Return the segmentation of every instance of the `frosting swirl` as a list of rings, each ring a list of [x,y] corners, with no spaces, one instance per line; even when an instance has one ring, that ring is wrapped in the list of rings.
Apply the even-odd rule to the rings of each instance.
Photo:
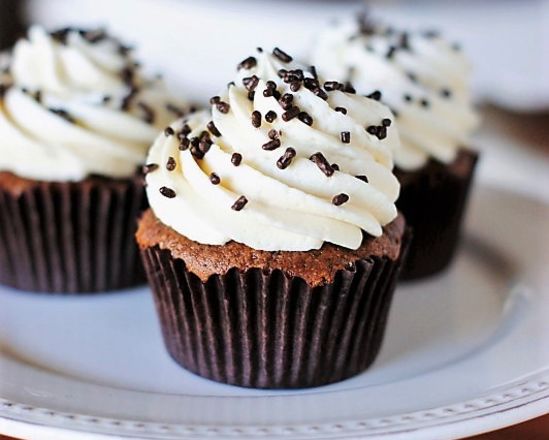
[[[8,66],[3,70],[0,87],[1,96],[0,103],[0,171],[9,171],[26,178],[49,181],[76,181],[92,174],[118,178],[130,177],[144,161],[148,148],[160,129],[177,116],[166,107],[169,102],[166,88],[161,80],[151,80],[143,76],[131,56],[131,51],[101,31],[87,31],[68,28],[50,34],[39,27],[31,27],[26,38],[18,41],[9,56]]]
[[[212,111],[196,113],[186,120],[175,122],[154,143],[148,156],[147,192],[151,207],[160,221],[190,239],[204,244],[221,245],[234,240],[257,250],[278,251],[301,251],[320,248],[325,241],[353,249],[358,248],[363,240],[362,230],[374,236],[382,235],[382,227],[396,217],[395,201],[399,192],[399,184],[392,172],[391,146],[400,143],[390,110],[377,101],[356,95],[348,85],[332,83],[322,87],[315,74],[300,68],[288,55],[278,49],[271,54],[258,49],[257,57],[249,57],[240,64],[236,79],[222,96],[212,98]]]
[[[313,51],[312,60],[317,66],[320,73],[329,78],[344,78],[353,82],[361,94],[381,91],[381,100],[392,108],[396,115],[401,141],[401,147],[393,151],[396,166],[405,170],[421,168],[431,157],[443,163],[450,163],[455,159],[458,149],[468,143],[468,137],[478,124],[478,119],[472,106],[469,88],[470,66],[458,46],[449,43],[433,32],[398,32],[390,28],[369,22],[366,16],[359,20],[342,22],[329,27],[321,34]]]

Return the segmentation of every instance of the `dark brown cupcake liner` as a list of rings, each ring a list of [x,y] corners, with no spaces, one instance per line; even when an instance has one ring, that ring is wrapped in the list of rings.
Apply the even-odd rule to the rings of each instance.
[[[23,290],[56,293],[84,293],[99,292],[130,287],[144,282],[145,277],[134,237],[139,213],[146,207],[146,200],[141,176],[125,180],[116,180],[98,177],[91,177],[81,182],[29,182],[20,192],[8,187],[0,187],[0,283]]]
[[[396,169],[395,173],[401,184],[401,193],[397,202],[398,209],[404,214],[407,223],[413,230],[413,237],[405,264],[402,270],[401,279],[406,280],[417,279],[438,273],[445,269],[451,262],[458,246],[462,222],[478,156],[475,152],[461,149],[454,164],[446,165],[433,160],[420,170],[409,172]]]
[[[235,268],[223,275],[212,275],[205,284],[194,274],[188,271],[183,260],[172,257],[171,253],[156,246],[142,250],[143,261],[153,293],[166,346],[174,360],[189,371],[214,381],[246,387],[263,388],[300,388],[318,386],[343,380],[364,371],[374,360],[380,349],[396,282],[409,239],[407,233],[403,241],[400,258],[396,261],[377,257],[357,261],[347,269],[338,271],[332,283],[323,286],[311,287],[301,278],[276,270],[249,269],[243,272]]]

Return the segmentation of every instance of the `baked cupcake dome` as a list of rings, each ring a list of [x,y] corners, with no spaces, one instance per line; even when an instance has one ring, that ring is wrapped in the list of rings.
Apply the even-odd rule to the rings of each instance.
[[[459,46],[443,39],[438,33],[431,31],[400,31],[372,21],[367,15],[355,21],[343,21],[326,29],[319,37],[312,54],[312,60],[324,76],[331,78],[342,78],[352,81],[360,94],[372,94],[394,110],[402,143],[394,152],[396,172],[403,187],[397,205],[414,229],[414,237],[402,278],[416,278],[439,272],[448,265],[455,251],[469,188],[478,155],[466,148],[471,133],[478,124],[478,118],[473,108],[470,96],[469,77],[470,67]]]
[[[39,27],[31,27],[26,38],[18,41],[9,55],[2,77],[0,109],[0,221],[2,225],[0,236],[1,283],[28,290],[59,292],[100,291],[129,286],[143,280],[142,271],[132,239],[137,214],[147,205],[138,169],[143,165],[148,147],[160,128],[176,116],[172,110],[180,110],[169,100],[163,82],[144,77],[128,48],[102,31],[69,28],[50,33]]]
[[[148,156],[147,192],[152,209],[142,217],[137,237],[154,294],[167,348],[177,362],[194,372],[214,380],[244,386],[270,388],[314,386],[343,379],[364,370],[377,355],[401,259],[405,226],[394,205],[400,187],[392,172],[392,156],[387,144],[400,142],[389,109],[374,100],[357,96],[350,85],[334,83],[324,86],[313,69],[304,69],[278,48],[271,53],[258,49],[258,53],[240,63],[237,76],[222,95],[212,98],[210,111],[196,114],[169,126],[153,145]],[[364,127],[379,126],[380,136],[372,135]],[[323,343],[334,348],[323,353]]]

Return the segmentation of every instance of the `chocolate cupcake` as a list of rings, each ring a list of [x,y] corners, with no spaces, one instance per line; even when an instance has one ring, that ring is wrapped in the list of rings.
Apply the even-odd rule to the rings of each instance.
[[[133,237],[139,212],[147,207],[140,170],[148,148],[158,131],[181,112],[168,99],[164,85],[158,80],[151,80],[143,76],[129,49],[100,30],[82,30],[69,28],[50,33],[32,26],[26,38],[19,40],[9,54],[0,79],[0,283],[24,290],[65,293],[94,292],[128,287],[144,281],[144,273]]]
[[[479,122],[470,99],[469,81],[469,66],[459,46],[445,41],[434,31],[416,32],[402,32],[370,21],[366,15],[357,20],[342,22],[329,27],[319,38],[312,57],[322,75],[328,78],[342,78],[353,82],[359,93],[379,99],[394,110],[402,144],[393,150],[397,176],[402,186],[397,206],[403,213],[414,232],[406,265],[403,269],[402,279],[413,279],[435,274],[447,267],[455,253],[469,190],[478,156],[476,152],[468,148],[469,136]],[[377,127],[367,127],[373,134]]]
[[[260,388],[292,388],[316,386],[338,381],[362,372],[373,362],[380,348],[391,300],[407,241],[405,225],[394,204],[400,187],[393,173],[390,144],[399,142],[394,124],[386,123],[386,136],[382,139],[365,132],[364,125],[381,125],[393,119],[390,110],[374,100],[357,96],[349,84],[320,84],[314,69],[303,69],[279,48],[270,53],[261,50],[240,63],[236,80],[228,84],[228,91],[211,99],[212,109],[171,125],[156,141],[148,156],[147,193],[151,207],[140,221],[137,237],[168,350],[177,363],[197,374],[223,383]]]

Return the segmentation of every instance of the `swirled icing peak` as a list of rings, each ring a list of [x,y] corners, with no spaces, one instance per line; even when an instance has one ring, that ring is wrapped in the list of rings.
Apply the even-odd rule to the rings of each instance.
[[[314,68],[304,69],[278,48],[271,53],[258,49],[258,53],[239,64],[236,78],[221,95],[211,98],[211,110],[195,114],[171,125],[157,138],[148,156],[147,192],[152,209],[159,220],[188,238],[204,244],[220,245],[233,240],[258,250],[279,251],[300,251],[320,248],[325,241],[355,250],[362,243],[364,231],[373,236],[382,235],[382,226],[395,219],[399,184],[392,172],[391,145],[400,143],[390,110],[375,100],[357,95],[349,84],[325,83],[318,79]]]
[[[80,180],[92,174],[116,178],[130,177],[144,161],[148,148],[161,128],[182,113],[171,101],[162,80],[147,78],[132,57],[131,50],[100,30],[89,31],[69,28],[50,33],[39,27],[30,27],[27,37],[19,40],[8,55],[9,61],[2,74],[0,88],[0,171],[9,171],[26,178],[50,181]]]
[[[446,163],[453,161],[459,148],[467,145],[468,138],[479,122],[471,102],[469,86],[470,66],[458,45],[446,41],[436,32],[404,32],[370,21],[366,15],[355,21],[350,20],[341,22],[328,27],[321,34],[313,50],[312,59],[321,74],[327,77],[352,81],[359,93],[368,94],[377,91],[382,101],[391,107],[396,115],[401,139],[401,148],[394,150],[395,165],[403,169],[418,169],[431,159]]]

